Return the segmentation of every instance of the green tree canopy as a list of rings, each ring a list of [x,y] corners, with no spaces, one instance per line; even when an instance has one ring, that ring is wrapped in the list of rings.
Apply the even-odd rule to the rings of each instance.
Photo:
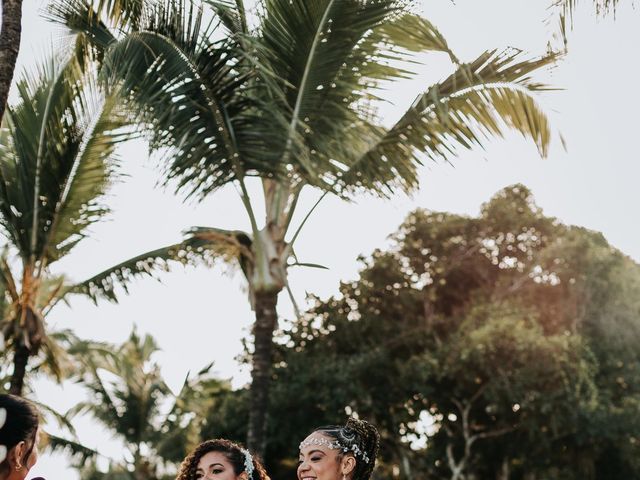
[[[280,336],[270,415],[287,420],[270,429],[271,445],[266,458],[279,479],[295,468],[296,440],[320,424],[339,422],[353,412],[376,423],[382,432],[382,462],[379,469],[380,478],[620,479],[638,476],[637,413],[640,383],[637,347],[640,330],[640,266],[609,245],[601,234],[563,224],[541,212],[526,187],[517,184],[500,191],[483,207],[478,218],[423,210],[412,212],[394,236],[395,246],[388,251],[377,251],[366,259],[358,280],[341,284],[340,295],[317,304]],[[238,427],[211,414],[213,432],[238,435]],[[245,410],[245,392],[238,392],[230,412]]]

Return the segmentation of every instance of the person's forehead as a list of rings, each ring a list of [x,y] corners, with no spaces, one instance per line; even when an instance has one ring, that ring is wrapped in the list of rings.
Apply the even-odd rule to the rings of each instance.
[[[215,463],[219,463],[228,466],[229,462],[225,455],[221,452],[215,451],[211,451],[213,452],[208,452],[201,457],[198,463],[198,467],[206,467],[210,465]]]

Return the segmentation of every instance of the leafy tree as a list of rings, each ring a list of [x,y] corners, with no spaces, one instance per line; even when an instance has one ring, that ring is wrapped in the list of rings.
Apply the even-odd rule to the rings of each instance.
[[[137,275],[150,275],[153,268],[165,266],[170,259],[186,262],[199,256],[195,242],[174,245],[148,252],[110,268],[80,283],[73,283],[67,276],[54,273],[51,266],[74,250],[75,246],[86,237],[91,226],[104,218],[109,211],[101,202],[101,197],[116,178],[117,159],[115,153],[116,144],[132,136],[123,128],[129,120],[117,106],[115,95],[105,97],[90,75],[84,74],[77,61],[59,62],[52,58],[45,62],[32,74],[26,74],[18,84],[19,100],[15,106],[8,109],[0,136],[0,234],[3,240],[0,255],[0,324],[13,367],[10,382],[10,393],[21,395],[30,358],[39,357],[57,378],[63,374],[64,352],[47,330],[46,317],[60,301],[67,301],[73,293],[86,295],[95,300],[102,298],[116,301],[116,285],[124,285]]]
[[[356,413],[375,422],[381,430],[383,447],[379,476],[407,478],[588,479],[634,478],[638,475],[637,410],[639,380],[637,350],[640,321],[640,266],[611,247],[599,233],[564,225],[542,213],[526,187],[517,184],[498,193],[476,218],[419,210],[410,215],[395,236],[396,244],[390,251],[376,251],[366,263],[358,280],[340,285],[340,296],[321,302],[279,336],[270,416],[288,419],[270,428],[267,461],[275,478],[284,478],[295,470],[296,440],[318,425],[343,421],[346,415]],[[212,434],[242,435],[233,420],[247,410],[246,390],[224,404],[225,419],[216,408],[209,415]]]
[[[175,396],[162,379],[159,367],[153,360],[153,356],[159,349],[150,335],[140,337],[134,330],[126,342],[119,346],[89,341],[77,342],[70,351],[81,360],[82,368],[77,375],[78,381],[85,386],[91,395],[90,399],[80,403],[69,412],[70,417],[87,412],[124,442],[126,455],[123,463],[113,463],[107,473],[100,473],[92,463],[83,469],[84,477],[107,480],[122,478],[142,480],[171,477],[172,470],[199,441],[204,413],[216,403],[217,396],[230,388],[226,383],[213,378],[209,373],[211,366],[206,367],[191,378],[187,377],[179,393]]]
[[[297,212],[298,201],[304,188],[347,197],[364,190],[387,196],[398,190],[413,191],[418,185],[417,168],[424,159],[451,159],[458,147],[473,148],[487,136],[500,135],[508,126],[531,138],[542,153],[546,153],[550,134],[547,119],[535,102],[534,94],[546,88],[532,79],[533,72],[554,62],[556,54],[530,59],[515,50],[489,50],[467,64],[458,60],[434,25],[413,13],[404,0],[361,1],[357,0],[267,0],[259,2],[254,15],[248,14],[242,1],[180,2],[98,2],[95,8],[82,0],[59,0],[49,14],[78,33],[78,54],[102,60],[102,74],[123,89],[128,104],[148,129],[151,149],[162,152],[167,181],[175,181],[178,191],[202,199],[230,182],[237,188],[251,226],[250,233],[205,227],[192,228],[190,235],[216,249],[225,249],[241,268],[249,287],[249,297],[255,313],[249,447],[261,452],[263,448],[278,294],[288,288],[288,267],[306,264],[297,259],[293,248],[311,211]],[[382,127],[375,108],[386,84],[415,75],[409,68],[417,53],[443,53],[453,61],[454,73],[424,90],[391,128]],[[247,182],[255,177],[263,184],[262,199],[250,198]],[[266,207],[262,223],[258,215],[258,204]],[[295,227],[292,220],[299,214],[305,219]]]

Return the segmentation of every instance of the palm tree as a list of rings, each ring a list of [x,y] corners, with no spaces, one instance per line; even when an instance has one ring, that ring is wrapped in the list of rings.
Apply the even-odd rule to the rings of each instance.
[[[123,344],[117,345],[87,341],[77,342],[70,351],[82,364],[76,378],[88,389],[91,396],[90,400],[77,404],[68,414],[71,418],[80,413],[88,413],[123,440],[126,450],[125,464],[113,464],[106,478],[123,475],[133,480],[148,480],[160,478],[163,468],[167,463],[175,465],[181,461],[189,450],[200,441],[199,433],[207,413],[215,402],[217,393],[230,388],[227,384],[209,376],[211,365],[203,369],[192,378],[187,377],[179,393],[174,395],[163,380],[158,366],[153,360],[153,355],[159,350],[154,340],[149,334],[141,338],[134,330]]]
[[[85,238],[89,227],[106,216],[108,209],[100,203],[100,199],[115,178],[117,159],[114,153],[117,144],[132,135],[123,129],[129,119],[117,108],[115,96],[104,97],[89,75],[84,74],[76,61],[58,62],[51,58],[39,67],[34,74],[26,74],[18,84],[19,100],[16,106],[8,109],[0,136],[0,237],[3,241],[0,251],[0,326],[13,366],[10,383],[10,392],[21,396],[30,358],[39,355],[57,378],[62,376],[61,360],[64,350],[47,331],[46,317],[58,303],[73,294],[85,294],[96,300],[101,297],[116,301],[116,285],[125,285],[133,276],[151,274],[153,267],[163,266],[172,258],[182,261],[193,257],[193,251],[185,244],[175,245],[149,252],[108,269],[83,282],[74,283],[64,276],[54,274],[50,266],[73,251],[74,247]]]
[[[1,123],[5,111],[9,93],[13,78],[20,45],[22,24],[22,0],[2,0],[0,27],[0,121]]]
[[[542,154],[546,154],[550,133],[548,122],[532,95],[546,87],[532,80],[533,72],[556,61],[554,53],[531,59],[514,49],[486,51],[469,63],[460,62],[431,22],[412,13],[404,0],[259,0],[253,15],[248,13],[242,1],[209,0],[201,5],[186,0],[111,2],[88,3],[82,0],[58,0],[48,14],[78,34],[78,53],[90,53],[102,62],[102,75],[125,92],[125,101],[148,131],[151,148],[164,153],[162,166],[168,181],[174,181],[179,192],[202,199],[228,184],[235,184],[252,229],[248,232],[206,227],[191,228],[188,236],[225,251],[238,262],[248,284],[250,301],[255,313],[250,416],[248,446],[259,452],[263,452],[272,351],[272,336],[277,324],[277,295],[288,288],[288,268],[295,265],[309,265],[297,260],[293,247],[313,210],[302,213],[303,222],[292,225],[303,188],[315,188],[322,199],[329,193],[348,198],[364,190],[388,197],[398,190],[410,192],[418,187],[417,169],[425,159],[453,159],[457,147],[474,148],[488,136],[500,136],[507,126],[532,139]],[[386,84],[415,75],[410,69],[416,55],[429,52],[448,55],[454,67],[450,76],[423,90],[400,118],[389,128],[382,127],[376,108]],[[249,196],[247,181],[257,177],[263,186],[261,201]],[[256,205],[265,204],[265,218],[259,219]]]

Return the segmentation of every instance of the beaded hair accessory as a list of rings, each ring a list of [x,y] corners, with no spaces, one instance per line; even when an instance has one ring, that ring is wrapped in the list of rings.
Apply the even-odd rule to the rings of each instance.
[[[6,420],[7,414],[7,413],[6,409],[2,408],[0,408],[0,428],[2,428]],[[7,453],[7,447],[4,445],[0,445],[0,462],[2,462],[5,460]]]
[[[312,445],[317,446],[324,446],[332,450],[340,450],[344,453],[351,451],[356,457],[360,457],[365,463],[369,463],[369,458],[366,453],[359,448],[357,444],[354,443],[350,446],[345,445],[338,441],[330,441],[324,437],[320,438],[315,437],[307,439],[300,443],[299,447],[300,451],[304,448]]]
[[[251,480],[254,469],[253,459],[251,454],[249,451],[245,449],[241,449],[241,451],[244,456],[244,470],[247,474],[249,480]]]

